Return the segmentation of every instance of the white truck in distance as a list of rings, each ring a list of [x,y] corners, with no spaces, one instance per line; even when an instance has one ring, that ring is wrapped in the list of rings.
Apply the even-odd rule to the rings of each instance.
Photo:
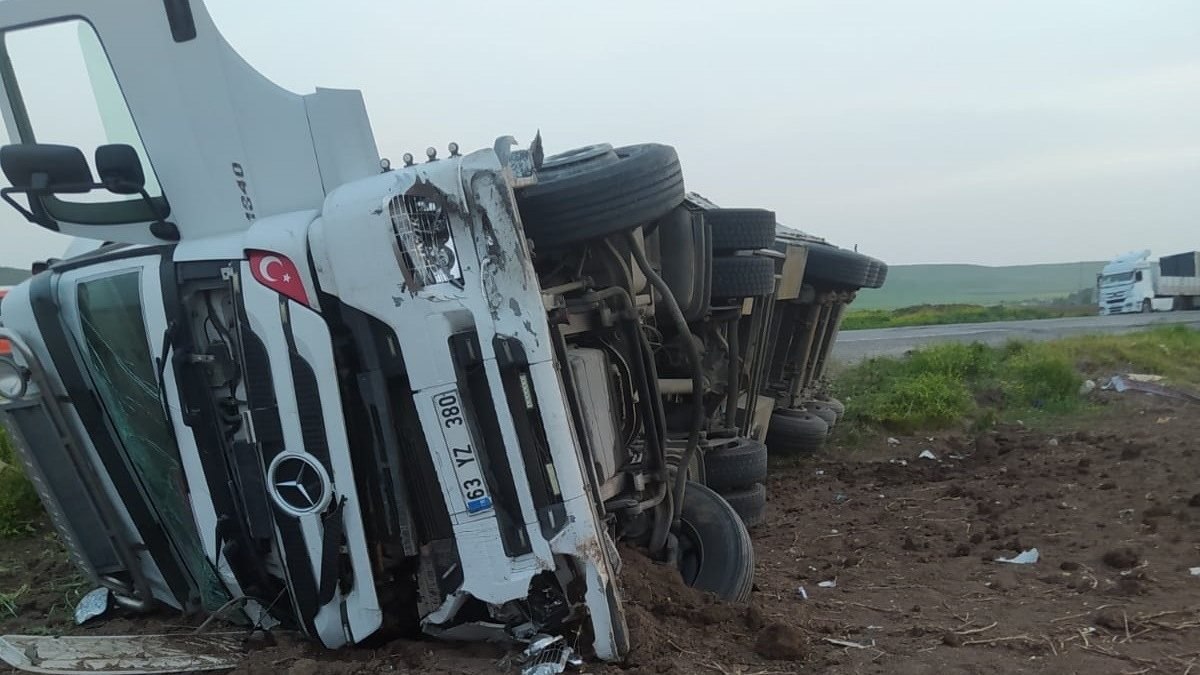
[[[1104,267],[1097,280],[1097,301],[1100,315],[1193,309],[1200,294],[1200,252],[1192,251],[1163,257],[1158,261],[1150,260],[1150,250],[1143,250],[1119,256]]]

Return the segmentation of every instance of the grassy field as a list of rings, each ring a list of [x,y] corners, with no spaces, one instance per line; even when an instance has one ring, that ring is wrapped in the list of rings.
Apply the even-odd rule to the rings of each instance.
[[[900,265],[890,267],[884,288],[861,291],[853,306],[859,309],[891,309],[926,304],[968,304],[988,306],[1006,303],[1059,298],[1095,284],[1097,274],[1105,262],[1086,262],[996,267],[954,264]]]
[[[903,358],[881,357],[867,361],[840,373],[834,383],[835,394],[846,404],[850,433],[889,431],[906,433],[957,427],[987,427],[1003,416],[1058,415],[1076,412],[1089,404],[1078,392],[1085,377],[1098,378],[1124,371],[1163,375],[1173,386],[1200,387],[1200,331],[1174,325],[1140,333],[1075,337],[1043,343],[1014,342],[998,349],[980,344],[941,344],[918,350]]]
[[[29,277],[29,273],[25,271],[6,267],[0,267],[0,286],[6,286],[18,284]]]
[[[26,479],[3,428],[0,428],[0,538],[24,535],[32,532],[42,513],[40,502],[32,486]]]
[[[891,310],[877,309],[859,309],[855,303],[843,319],[842,330],[848,330],[970,323],[978,323],[1013,320],[1031,320],[1096,315],[1096,308],[1092,305],[1000,305],[987,306],[959,304],[947,305],[922,305]]]

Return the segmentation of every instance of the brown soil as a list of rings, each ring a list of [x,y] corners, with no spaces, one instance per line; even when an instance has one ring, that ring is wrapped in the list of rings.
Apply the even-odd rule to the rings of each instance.
[[[975,436],[955,434],[903,438],[897,447],[883,441],[853,452],[834,449],[819,459],[773,467],[767,522],[754,530],[758,560],[755,592],[749,606],[728,605],[684,587],[675,572],[626,551],[623,581],[635,649],[623,665],[587,664],[585,673],[938,673],[942,675],[997,673],[1200,673],[1200,579],[1188,573],[1200,564],[1200,413],[1198,406],[1147,398],[1114,399],[1102,415],[1080,420],[1057,433],[1008,427]],[[518,671],[501,647],[399,641],[374,650],[358,649],[331,654],[280,637],[277,645],[258,644],[239,672],[308,675],[366,673],[485,673]],[[11,617],[0,605],[0,633],[68,630],[64,584],[74,577],[58,559],[54,541],[40,538],[0,550],[0,593],[26,586]],[[179,618],[134,621],[120,616],[85,630],[101,633],[180,626]],[[994,562],[1036,546],[1042,558],[1034,565]],[[916,459],[927,448],[938,461]]]

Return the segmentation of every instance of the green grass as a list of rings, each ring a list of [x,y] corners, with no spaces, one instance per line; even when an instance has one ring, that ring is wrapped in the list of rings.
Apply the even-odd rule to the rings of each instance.
[[[1096,315],[1096,307],[1091,305],[1082,306],[1078,305],[995,305],[989,306],[958,304],[943,305],[921,305],[891,310],[877,309],[860,309],[856,307],[847,313],[842,324],[842,330],[853,330],[915,326],[989,322],[1015,320],[1031,320]]]
[[[40,501],[33,487],[24,475],[15,456],[15,452],[5,433],[4,429],[0,427],[0,538],[24,536],[34,532],[43,512]]]
[[[903,433],[959,427],[978,428],[1009,416],[1057,416],[1080,412],[1088,403],[1078,392],[1085,377],[1099,377],[1127,371],[1163,375],[1170,384],[1187,387],[1200,386],[1200,332],[1179,325],[1133,334],[1077,337],[1042,343],[1014,342],[999,348],[978,344],[942,344],[918,350],[903,358],[880,357],[855,365],[840,373],[833,384],[835,393],[847,404],[847,418],[852,435],[879,429]]]
[[[15,285],[20,283],[30,276],[28,272],[22,270],[0,266],[0,286]]]
[[[901,265],[891,266],[883,288],[860,291],[853,307],[867,309],[890,309],[926,304],[969,304],[986,306],[1035,300],[1051,300],[1067,296],[1081,289],[1094,287],[1096,279],[1105,262],[1089,261],[1085,262],[997,267],[951,264]]]

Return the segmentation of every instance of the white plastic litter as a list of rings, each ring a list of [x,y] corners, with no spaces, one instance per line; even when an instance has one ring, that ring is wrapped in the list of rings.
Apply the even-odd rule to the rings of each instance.
[[[1094,380],[1088,379],[1081,383],[1079,390],[1079,396],[1086,396],[1091,393],[1095,390],[1097,385]]]
[[[809,598],[808,594],[806,590],[802,585],[797,588],[797,593],[803,600],[807,600]]]
[[[1033,564],[1038,562],[1040,555],[1037,548],[1033,548],[1024,551],[1012,558],[995,558],[996,562],[1016,564]]]
[[[823,581],[818,583],[818,586],[822,588],[835,588],[837,585],[836,579],[829,580]]]
[[[1125,375],[1125,378],[1131,381],[1136,382],[1150,383],[1159,382],[1165,379],[1164,376],[1152,374],[1129,373]]]
[[[143,675],[232,669],[241,661],[244,632],[231,633],[119,636],[58,636],[6,635],[0,638],[0,660],[17,669],[29,672],[60,675],[101,674]]]
[[[825,642],[839,646],[860,649],[867,649],[875,646],[875,641],[873,640],[868,644],[859,643],[851,641],[832,638],[822,638]]]
[[[937,457],[931,450],[927,449],[921,452],[918,456],[919,459],[933,460],[936,461]]]
[[[100,587],[91,591],[82,597],[77,604],[74,611],[75,624],[80,625],[94,618],[101,616],[109,610],[110,592],[107,587]]]
[[[900,440],[894,437],[888,437],[886,440],[887,444],[891,446],[896,446],[901,444]]]
[[[1192,576],[1196,576],[1200,577],[1200,567],[1191,567],[1190,569],[1189,567],[1189,572]]]

